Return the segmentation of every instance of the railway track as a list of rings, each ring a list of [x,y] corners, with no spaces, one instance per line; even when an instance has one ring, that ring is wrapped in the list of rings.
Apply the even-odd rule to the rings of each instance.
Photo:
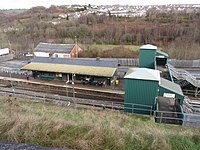
[[[66,86],[62,85],[59,86],[57,85],[48,84],[48,85],[42,83],[24,82],[19,82],[16,80],[12,81],[3,79],[5,80],[1,80],[1,84],[6,85],[6,86],[11,88],[12,86],[16,89],[28,91],[39,92],[47,93],[51,94],[55,94],[59,95],[64,96],[68,95],[70,97],[74,97],[88,99],[99,100],[110,101],[123,102],[124,100],[124,94],[119,92],[120,93],[110,91],[102,90],[95,90],[83,88],[76,88],[78,87],[72,88],[74,87],[68,86],[66,89]]]
[[[14,91],[10,88],[6,87],[1,87],[0,90],[0,96],[11,96],[23,98],[27,98],[31,99],[35,102],[50,103],[52,103],[67,106],[77,106],[78,104],[78,107],[91,106],[101,108],[106,108],[118,110],[123,110],[124,106],[123,102],[109,101],[97,100],[87,99],[77,98],[62,96],[51,94],[46,94],[38,92],[28,91],[22,90],[18,90],[18,89]]]
[[[101,100],[112,101],[121,102],[123,101],[123,97],[111,96],[105,95],[101,93],[99,93],[100,95],[92,93],[93,92],[87,92],[80,90],[75,89],[73,93],[73,89],[68,89],[68,95],[69,97],[73,97],[74,94],[74,97],[88,99]],[[42,92],[46,93],[55,94],[59,95],[66,96],[66,90],[47,89],[41,88],[37,88],[25,87],[17,86],[16,89],[26,90],[27,91]]]

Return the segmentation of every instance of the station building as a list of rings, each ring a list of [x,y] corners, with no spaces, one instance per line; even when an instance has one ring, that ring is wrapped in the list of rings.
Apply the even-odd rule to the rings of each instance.
[[[39,78],[50,79],[66,81],[72,81],[93,84],[100,84],[111,85],[115,80],[117,76],[117,71],[118,61],[116,60],[102,60],[99,58],[92,59],[70,58],[66,59],[62,58],[48,58],[36,57],[32,60],[33,61],[20,69],[25,70],[32,71],[33,78]]]

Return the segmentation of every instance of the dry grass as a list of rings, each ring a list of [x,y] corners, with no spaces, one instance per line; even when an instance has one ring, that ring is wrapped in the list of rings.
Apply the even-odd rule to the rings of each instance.
[[[100,149],[124,149],[129,150],[136,149],[134,150],[159,149],[165,150],[172,149],[200,149],[200,135],[199,137],[200,129],[198,128],[189,128],[178,126],[158,124],[153,123],[148,117],[134,116],[106,110],[104,111],[99,111],[88,109],[82,109],[66,108],[48,104],[33,103],[29,101],[4,98],[0,98],[0,140],[7,141],[14,141],[22,143],[32,143],[50,147],[67,147],[77,149],[89,150]]]
[[[132,45],[112,45],[98,44],[88,44],[90,45],[84,44],[79,45],[81,46],[83,50],[101,50],[101,51],[113,49],[118,47],[122,47],[128,49],[132,51],[138,51],[140,46]]]
[[[128,58],[133,57],[131,58],[139,57],[139,46],[129,45],[83,45],[81,46],[83,50],[79,55],[79,57],[91,57],[96,58],[94,57],[109,58]]]

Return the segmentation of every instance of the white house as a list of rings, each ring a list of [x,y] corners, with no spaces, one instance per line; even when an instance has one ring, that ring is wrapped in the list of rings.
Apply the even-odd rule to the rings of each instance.
[[[40,43],[36,46],[34,54],[35,57],[50,57],[67,58],[74,58],[78,57],[78,52],[82,50],[77,44],[58,44],[44,43]]]
[[[3,48],[5,49],[0,49],[0,57],[1,55],[5,55],[9,54],[9,49],[7,48]]]

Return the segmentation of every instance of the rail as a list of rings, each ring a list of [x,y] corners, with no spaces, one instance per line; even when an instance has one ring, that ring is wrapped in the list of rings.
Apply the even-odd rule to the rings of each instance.
[[[196,87],[200,87],[200,79],[197,78],[188,72],[184,70],[179,70],[179,71],[171,65],[169,64],[168,63],[168,67],[173,76],[178,79],[183,79],[187,81]]]

